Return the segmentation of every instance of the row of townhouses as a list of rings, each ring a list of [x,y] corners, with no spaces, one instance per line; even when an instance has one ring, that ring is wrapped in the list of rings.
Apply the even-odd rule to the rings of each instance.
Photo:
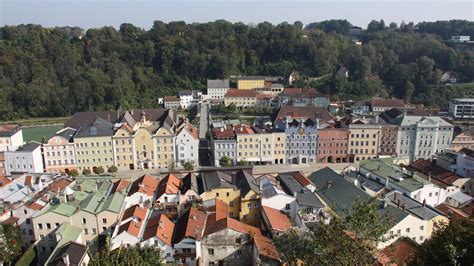
[[[4,128],[4,135],[9,134],[8,138],[4,137],[0,140],[3,144],[2,163],[1,169],[3,174],[10,175],[17,173],[67,172],[74,169],[81,171],[101,168],[106,171],[112,166],[116,166],[120,170],[147,169],[164,169],[181,168],[186,162],[196,166],[198,162],[198,130],[185,119],[177,123],[172,111],[167,109],[134,109],[121,113],[111,111],[99,112],[83,112],[77,113],[68,121],[64,124],[64,128],[42,143],[33,141],[23,145],[22,134],[18,127]]]
[[[223,157],[228,157],[235,163],[243,160],[257,164],[339,163],[359,161],[382,157],[395,157],[410,162],[420,159],[432,158],[436,154],[444,151],[451,147],[453,136],[453,125],[439,117],[423,115],[412,110],[408,113],[398,109],[390,109],[374,119],[357,118],[337,120],[324,108],[312,106],[303,107],[287,106],[279,109],[274,117],[272,123],[247,125],[220,125],[212,128],[211,141],[211,146],[214,156],[214,163],[217,167]]]

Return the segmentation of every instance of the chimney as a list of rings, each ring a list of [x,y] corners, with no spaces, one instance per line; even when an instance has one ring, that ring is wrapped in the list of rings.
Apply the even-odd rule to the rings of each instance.
[[[333,181],[329,180],[327,182],[327,189],[330,189],[332,186],[332,182]]]
[[[388,178],[386,178],[385,183],[385,187],[388,188],[389,181]],[[397,193],[393,194],[396,195],[396,194]]]
[[[402,210],[405,211],[405,204],[402,205]]]
[[[424,199],[423,202],[423,207],[426,207],[426,199]]]
[[[63,263],[67,266],[71,265],[70,264],[69,254],[67,253],[63,254],[62,255],[62,259]]]
[[[260,177],[259,182],[259,192],[262,193],[263,191],[263,183]]]
[[[220,130],[220,132],[224,132],[224,127],[221,127]]]
[[[296,198],[297,196],[297,192],[295,190],[293,193],[293,197]]]
[[[398,199],[397,204],[398,209],[400,206],[400,199]]]

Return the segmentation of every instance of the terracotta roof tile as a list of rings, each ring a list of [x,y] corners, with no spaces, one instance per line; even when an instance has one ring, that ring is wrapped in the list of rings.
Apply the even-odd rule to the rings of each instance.
[[[258,235],[254,237],[254,240],[255,246],[259,253],[259,255],[264,256],[268,258],[276,260],[281,261],[281,256],[277,249],[270,239],[264,236]]]
[[[372,106],[381,107],[405,107],[405,104],[403,100],[399,99],[389,99],[375,98],[371,100],[371,104]]]
[[[197,209],[192,206],[188,211],[179,218],[175,226],[175,236],[173,242],[178,243],[184,238],[192,238],[196,240],[201,240],[202,232],[204,229],[206,219],[206,215],[204,212]]]
[[[147,240],[155,236],[168,245],[172,247],[172,239],[175,226],[173,222],[169,218],[162,214],[157,215],[149,219],[143,234],[143,240]]]
[[[215,139],[232,139],[236,137],[233,126],[227,126],[223,127],[213,128],[212,131]]]
[[[254,134],[256,133],[253,128],[249,125],[241,124],[234,126],[235,133],[236,135],[243,134]]]
[[[164,194],[177,194],[181,185],[181,179],[170,173],[165,178],[160,181],[158,187],[157,198],[161,197]]]
[[[255,90],[246,90],[230,89],[232,90],[228,90],[224,97],[227,98],[232,97],[236,98],[234,97],[257,97],[257,94]]]
[[[149,196],[153,196],[156,189],[158,185],[158,180],[151,176],[146,174],[143,175],[143,176],[133,182],[130,190],[129,195],[133,195],[134,193],[139,192],[145,194]]]
[[[29,186],[32,185],[32,178],[34,178],[30,175],[27,175],[25,178],[24,184],[25,186]]]
[[[276,230],[279,231],[284,232],[291,228],[293,226],[292,225],[286,214],[279,210],[265,206],[263,206],[262,209],[270,224],[272,230]]]
[[[147,209],[143,208],[138,205],[134,205],[125,210],[123,215],[122,216],[122,221],[126,220],[130,218],[132,219],[119,227],[119,234],[125,231],[132,235],[136,237],[139,237],[140,230],[145,218],[147,213]]]
[[[0,175],[0,187],[4,187],[4,186],[9,184],[10,182],[11,184],[11,180],[9,180],[6,176]]]
[[[65,178],[60,178],[62,179],[55,180],[51,185],[51,190],[55,192],[60,192],[62,191],[68,186],[72,183],[72,181]]]
[[[313,121],[320,120],[320,122],[324,122],[329,121],[334,119],[330,113],[325,109],[321,107],[317,107],[311,106],[305,107],[287,106],[281,108],[278,112],[275,120],[280,120],[285,121],[287,117],[291,117],[292,121],[294,119],[309,119]]]

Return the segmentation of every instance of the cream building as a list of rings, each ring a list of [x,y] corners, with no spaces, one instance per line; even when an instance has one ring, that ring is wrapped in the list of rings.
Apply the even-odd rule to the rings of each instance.
[[[265,87],[265,77],[261,77],[255,76],[257,77],[241,77],[237,78],[237,89],[240,90],[251,90]]]
[[[52,203],[40,213],[32,218],[35,238],[39,241],[36,243],[39,259],[44,262],[55,248],[56,244],[54,240],[54,236],[62,224],[69,224],[79,229],[81,237],[87,245],[97,241],[99,234],[107,234],[113,231],[124,202],[125,195],[119,192],[113,193],[114,184],[108,180],[102,180],[87,179],[78,181],[68,187],[57,197],[58,201]]]
[[[353,161],[366,160],[377,158],[378,154],[378,150],[381,131],[381,125],[359,123],[349,124],[349,129],[350,133],[348,142],[349,142],[348,148],[349,156],[349,160],[353,162]]]
[[[257,103],[257,95],[256,91],[252,90],[238,90],[232,89],[234,90],[228,90],[224,97],[224,102],[225,106],[234,105],[235,105],[236,108],[240,109],[244,109],[252,107],[255,107]]]
[[[93,170],[98,167],[102,167],[106,171],[110,166],[114,165],[114,155],[112,142],[113,128],[113,124],[107,120],[97,117],[93,123],[85,124],[81,127],[78,130],[74,137],[74,141],[76,157],[77,167],[79,171],[83,171],[86,169]]]

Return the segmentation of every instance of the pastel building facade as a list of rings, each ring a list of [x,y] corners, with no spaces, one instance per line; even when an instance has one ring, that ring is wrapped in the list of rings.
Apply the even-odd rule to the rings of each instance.
[[[5,160],[5,174],[8,176],[14,173],[42,173],[44,168],[42,155],[41,154],[41,143],[32,141],[20,147],[15,151],[8,151],[4,152]]]
[[[76,168],[75,147],[73,141],[73,137],[77,130],[70,128],[63,128],[54,135],[43,144],[43,153],[45,165],[45,172],[59,172],[66,173]]]
[[[23,145],[23,134],[21,128],[17,125],[1,125],[0,128],[0,152],[7,151],[13,151],[17,149],[22,145]]]

